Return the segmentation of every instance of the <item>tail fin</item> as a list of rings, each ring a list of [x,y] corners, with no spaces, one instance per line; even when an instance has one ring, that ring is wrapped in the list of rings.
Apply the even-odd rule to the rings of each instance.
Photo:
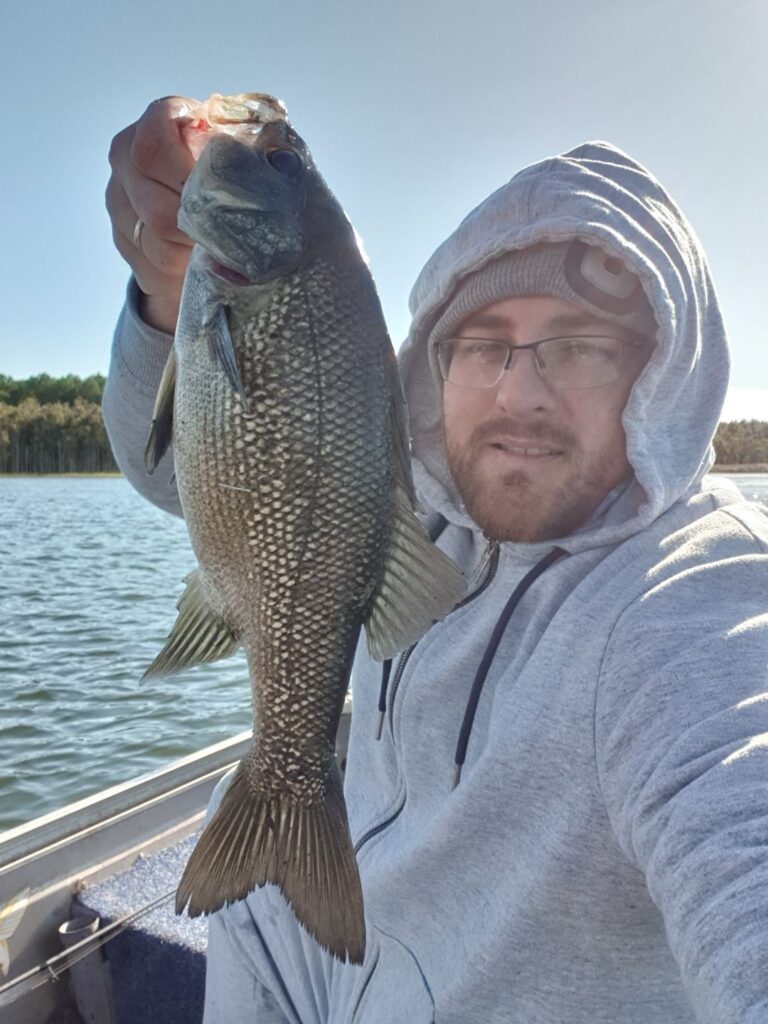
[[[188,903],[189,916],[211,913],[224,905],[244,898],[257,887],[270,882],[278,885],[300,921],[318,943],[339,959],[362,964],[365,946],[365,930],[361,884],[349,831],[340,774],[335,764],[329,776],[323,801],[304,805],[285,794],[261,794],[247,776],[241,763],[187,864],[177,891],[176,910],[180,914]]]

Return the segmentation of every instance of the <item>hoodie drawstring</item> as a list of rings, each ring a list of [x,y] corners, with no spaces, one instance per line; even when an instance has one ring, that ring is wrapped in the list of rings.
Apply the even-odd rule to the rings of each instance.
[[[567,553],[563,549],[555,548],[537,563],[522,579],[507,602],[497,622],[476,674],[467,703],[456,747],[453,784],[455,789],[460,780],[470,735],[482,690],[493,659],[509,621],[516,607],[529,588],[542,573],[554,562]]]

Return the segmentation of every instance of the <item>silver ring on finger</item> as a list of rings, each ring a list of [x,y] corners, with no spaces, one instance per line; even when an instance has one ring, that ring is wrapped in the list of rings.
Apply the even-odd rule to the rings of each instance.
[[[133,230],[133,243],[138,250],[143,253],[141,238],[143,230],[145,226],[144,221],[140,218],[138,218]]]

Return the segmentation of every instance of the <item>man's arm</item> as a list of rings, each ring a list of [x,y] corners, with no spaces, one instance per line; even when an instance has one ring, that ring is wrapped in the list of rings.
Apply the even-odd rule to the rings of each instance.
[[[152,476],[147,473],[144,462],[144,452],[149,434],[155,398],[163,368],[174,339],[146,324],[138,316],[138,288],[133,278],[129,284],[127,299],[116,326],[109,371],[102,402],[103,420],[117,464],[131,484],[146,498],[161,508],[178,516],[182,515],[178,493],[173,480],[174,467],[172,449],[165,455]]]
[[[111,174],[106,191],[106,203],[111,222],[114,244],[133,272],[126,302],[115,331],[110,369],[103,401],[104,422],[119,467],[140,493],[165,510],[181,516],[178,494],[172,482],[173,468],[172,452],[166,455],[151,478],[145,471],[143,455],[149,432],[157,388],[171,345],[178,313],[182,285],[192,243],[176,226],[182,187],[194,163],[179,130],[187,110],[198,102],[184,97],[168,97],[151,104],[141,117],[114,137],[109,154]]]
[[[756,541],[752,553],[690,568],[652,590],[627,609],[616,626],[605,656],[596,709],[596,755],[606,806],[622,850],[646,877],[649,892],[664,918],[668,941],[698,1019],[705,1024],[758,1024],[768,1020],[768,668],[768,612],[765,601],[768,551]]]

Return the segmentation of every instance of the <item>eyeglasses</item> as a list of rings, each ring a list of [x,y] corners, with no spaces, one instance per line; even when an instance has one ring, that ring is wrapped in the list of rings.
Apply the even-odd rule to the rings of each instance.
[[[539,372],[551,384],[560,388],[588,389],[606,385],[618,379],[632,351],[646,348],[646,340],[640,337],[629,339],[608,335],[582,335],[544,339],[527,345],[511,345],[504,341],[470,337],[441,340],[436,347],[439,366],[444,380],[460,387],[487,389],[495,387],[501,380],[504,372],[511,367],[514,355],[525,350],[533,351]]]

